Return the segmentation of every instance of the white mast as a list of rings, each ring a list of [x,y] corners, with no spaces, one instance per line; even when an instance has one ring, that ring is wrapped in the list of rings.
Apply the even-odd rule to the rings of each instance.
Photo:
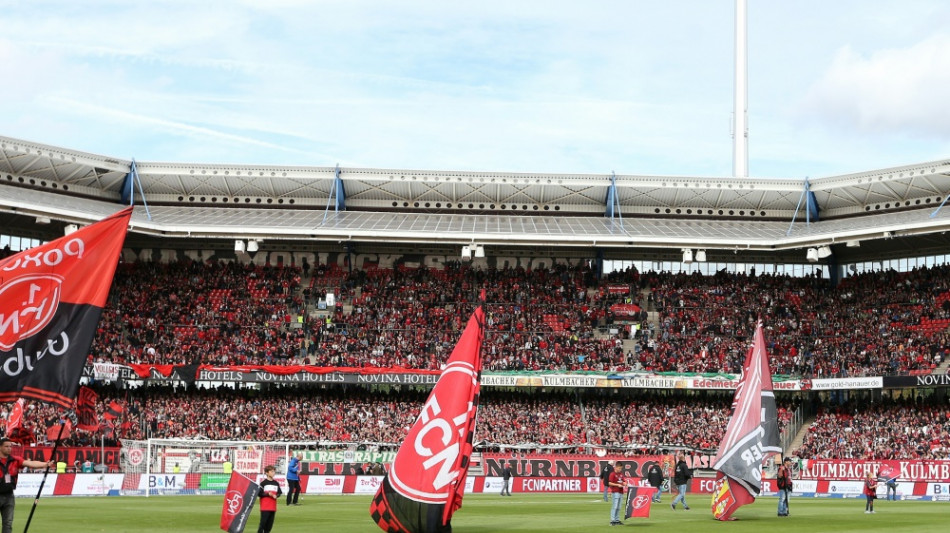
[[[748,106],[747,75],[747,0],[736,0],[735,21],[735,75],[733,125],[733,177],[748,177],[748,137],[747,110]]]

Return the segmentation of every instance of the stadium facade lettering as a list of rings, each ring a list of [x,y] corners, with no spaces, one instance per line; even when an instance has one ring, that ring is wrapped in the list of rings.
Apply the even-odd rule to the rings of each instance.
[[[103,448],[93,447],[60,447],[56,449],[57,453],[53,454],[53,447],[40,446],[22,448],[15,450],[16,455],[21,455],[24,459],[45,462],[51,459],[66,463],[69,467],[89,461],[95,464],[104,464],[110,467],[118,467],[120,463],[121,449],[116,447],[107,447]]]
[[[669,455],[641,455],[633,457],[611,456],[600,457],[589,455],[560,455],[526,454],[515,456],[498,453],[483,453],[482,458],[485,476],[501,476],[505,465],[510,465],[516,477],[567,478],[598,477],[606,464],[612,460],[622,460],[625,465],[624,473],[629,476],[646,477],[647,470],[654,462],[666,469],[672,468],[673,458]],[[713,455],[698,453],[689,455],[690,468],[708,468],[712,463]]]
[[[950,375],[946,374],[924,374],[926,375],[906,376],[887,376],[883,378],[883,387],[888,388],[938,387],[950,387]]]
[[[900,473],[899,479],[903,481],[936,482],[944,483],[950,481],[950,460],[884,460],[876,461],[816,459],[807,461],[801,475],[801,479],[847,479],[860,480],[866,478],[867,474],[875,474],[887,468]]]

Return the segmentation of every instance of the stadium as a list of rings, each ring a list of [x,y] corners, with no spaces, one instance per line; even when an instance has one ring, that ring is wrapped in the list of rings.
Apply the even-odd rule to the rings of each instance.
[[[606,470],[618,460],[631,484],[646,486],[650,468],[659,464],[665,481],[651,523],[664,531],[708,526],[706,503],[718,490],[715,465],[754,353],[766,355],[779,441],[760,461],[763,503],[745,508],[736,527],[741,531],[772,527],[781,457],[791,457],[796,527],[820,531],[854,528],[927,531],[940,527],[950,495],[950,265],[950,210],[950,159],[809,178],[537,173],[176,162],[136,160],[0,135],[0,340],[4,381],[62,353],[54,342],[35,353],[19,349],[29,319],[55,311],[19,302],[24,284],[11,289],[18,268],[62,261],[64,252],[30,252],[88,230],[133,206],[113,277],[91,269],[89,283],[107,283],[105,303],[95,324],[85,328],[92,347],[82,355],[78,400],[0,388],[1,411],[16,454],[30,461],[54,461],[55,470],[28,469],[19,476],[18,499],[44,497],[37,530],[126,531],[213,531],[234,472],[259,480],[266,465],[274,465],[285,495],[292,458],[300,457],[301,508],[280,505],[279,531],[376,531],[377,493],[389,481],[395,456],[428,406],[473,318],[483,313],[470,463],[458,494],[469,494],[453,525],[460,531],[569,531],[606,522]],[[686,483],[693,516],[669,508],[673,473],[680,453],[693,477]],[[880,519],[871,524],[856,518],[868,475],[877,479]],[[16,524],[29,523],[23,503]],[[497,502],[506,488],[517,496]]]
[[[5,246],[13,253],[57,238],[119,211],[131,199],[136,205],[109,298],[84,370],[85,381],[98,393],[99,432],[74,431],[67,440],[66,473],[80,472],[88,460],[117,480],[108,485],[122,494],[203,492],[247,441],[261,447],[245,465],[256,472],[265,457],[279,458],[306,449],[306,474],[344,479],[341,485],[307,484],[307,491],[360,492],[359,474],[391,459],[483,290],[488,319],[476,444],[479,491],[491,492],[505,460],[517,458],[520,477],[587,480],[603,457],[655,458],[686,449],[695,469],[708,469],[729,415],[732,392],[757,317],[765,322],[786,454],[802,459],[798,476],[818,495],[859,483],[864,470],[891,461],[906,463],[900,491],[905,498],[940,498],[945,493],[948,446],[946,378],[950,295],[946,262],[950,160],[794,182],[733,178],[487,174],[401,170],[180,165],[128,161],[3,137],[0,177]],[[61,415],[51,406],[31,402],[22,432],[37,450],[49,450],[48,431]],[[143,479],[172,473],[172,487],[150,486]],[[565,485],[524,485],[597,492],[585,482]]]

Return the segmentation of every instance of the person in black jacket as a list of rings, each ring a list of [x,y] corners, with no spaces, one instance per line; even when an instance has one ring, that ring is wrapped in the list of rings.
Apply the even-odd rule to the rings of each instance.
[[[613,470],[614,461],[609,461],[602,469],[600,476],[603,483],[604,491],[604,501],[607,502],[608,501],[609,477]]]
[[[509,464],[505,464],[502,472],[503,484],[501,492],[501,496],[511,496],[510,487],[511,480],[512,474],[511,466]]]
[[[647,474],[647,479],[652,487],[656,488],[656,491],[653,496],[653,502],[658,504],[661,500],[662,484],[664,480],[662,469],[658,463],[653,463],[649,468]]]
[[[689,481],[692,476],[692,473],[687,464],[685,458],[685,453],[681,451],[677,453],[677,463],[674,470],[673,483],[676,485],[678,494],[671,503],[671,508],[675,511],[677,502],[682,502],[684,510],[691,510],[686,502],[685,497]]]
[[[790,457],[785,457],[781,466],[778,468],[776,480],[778,491],[778,503],[777,516],[786,517],[789,515],[789,495],[792,490],[793,484],[791,476],[791,465],[792,461]]]

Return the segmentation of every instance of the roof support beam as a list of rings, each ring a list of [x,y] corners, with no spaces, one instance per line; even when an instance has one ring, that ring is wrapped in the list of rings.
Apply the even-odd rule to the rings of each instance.
[[[621,228],[623,227],[622,214],[620,206],[616,183],[616,175],[614,171],[611,172],[611,183],[607,191],[606,204],[607,204],[605,216],[613,219],[615,214],[618,216],[620,222]]]

